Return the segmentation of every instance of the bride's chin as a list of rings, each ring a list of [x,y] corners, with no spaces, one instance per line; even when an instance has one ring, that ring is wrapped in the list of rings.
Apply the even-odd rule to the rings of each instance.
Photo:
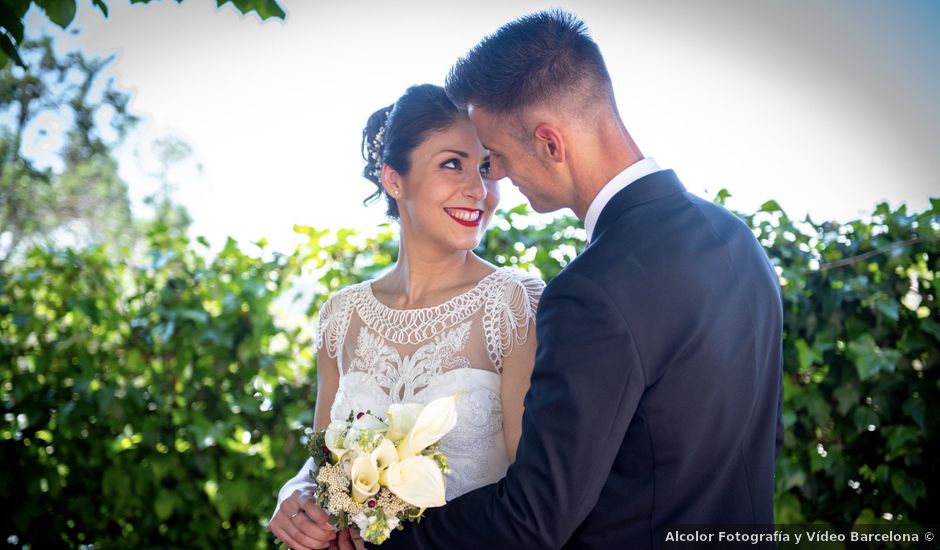
[[[482,239],[475,239],[455,243],[451,243],[452,247],[455,252],[462,252],[471,251],[478,246]]]

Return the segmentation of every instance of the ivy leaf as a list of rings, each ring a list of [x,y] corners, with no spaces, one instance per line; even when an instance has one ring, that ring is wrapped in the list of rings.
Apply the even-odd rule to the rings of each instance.
[[[848,344],[848,355],[855,365],[860,380],[865,381],[882,371],[889,372],[894,372],[896,364],[902,355],[897,351],[889,348],[880,348],[870,333],[865,333]]]
[[[890,452],[895,453],[915,441],[920,437],[920,431],[914,427],[908,426],[892,426],[887,440]]]
[[[903,403],[903,411],[910,416],[921,429],[926,429],[925,419],[926,411],[926,405],[924,399],[912,396]]]
[[[910,506],[914,507],[919,499],[926,497],[926,486],[922,480],[909,477],[900,470],[894,469],[891,474],[891,485],[895,492],[899,494]]]
[[[879,421],[879,417],[873,410],[866,406],[867,407],[857,407],[853,414],[854,423],[858,432],[860,433],[868,431],[868,427],[872,425],[877,426]]]
[[[898,300],[894,299],[883,292],[879,292],[873,299],[873,304],[879,313],[896,322],[899,320],[899,312],[900,304]]]
[[[833,393],[833,394],[837,401],[837,409],[840,415],[844,416],[854,406],[858,404],[860,396],[859,390],[855,384],[847,383],[838,387]]]
[[[794,342],[798,352],[799,368],[799,372],[803,373],[809,369],[812,365],[814,360],[815,354],[810,348],[807,342],[803,338],[799,338]]]
[[[940,323],[935,322],[931,319],[922,319],[919,324],[921,329],[925,332],[931,335],[938,341],[940,341]]]

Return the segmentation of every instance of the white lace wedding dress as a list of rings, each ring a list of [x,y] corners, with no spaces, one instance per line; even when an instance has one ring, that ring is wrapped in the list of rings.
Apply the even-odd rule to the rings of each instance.
[[[331,411],[331,420],[345,420],[350,412],[369,411],[383,418],[390,404],[403,402],[426,403],[436,398],[459,392],[457,426],[441,440],[441,450],[448,456],[451,472],[448,477],[446,495],[449,500],[478,487],[495,482],[504,476],[509,464],[503,433],[500,392],[502,361],[514,347],[534,336],[534,322],[538,299],[545,284],[539,279],[512,268],[500,268],[485,277],[470,290],[434,307],[405,310],[392,309],[377,300],[368,282],[353,285],[336,293],[321,310],[317,335],[317,349],[324,347],[330,357],[336,357],[340,372],[339,386]],[[279,503],[295,491],[313,489],[308,473],[314,464],[309,459],[299,473],[279,490]]]

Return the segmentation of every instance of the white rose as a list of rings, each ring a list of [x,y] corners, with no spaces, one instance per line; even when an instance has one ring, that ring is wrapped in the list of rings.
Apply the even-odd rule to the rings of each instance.
[[[368,455],[362,454],[353,461],[350,476],[352,484],[352,497],[355,502],[360,503],[379,492],[379,471],[373,459]]]
[[[419,454],[429,446],[437,442],[456,425],[457,416],[455,407],[456,401],[456,395],[440,398],[428,403],[421,411],[416,420],[414,425],[400,442],[397,448],[400,460],[404,460]]]
[[[445,504],[445,480],[437,464],[434,460],[426,456],[415,456],[391,465],[385,473],[388,488],[402,500],[416,507],[423,508],[441,506]]]
[[[389,407],[386,413],[388,419],[389,427],[386,436],[394,442],[398,442],[411,430],[423,408],[421,404],[408,403],[410,404],[394,404]]]

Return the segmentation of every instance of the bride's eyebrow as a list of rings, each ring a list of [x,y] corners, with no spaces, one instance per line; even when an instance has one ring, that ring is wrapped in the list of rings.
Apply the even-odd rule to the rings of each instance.
[[[470,155],[466,152],[461,150],[455,149],[451,149],[447,148],[449,149],[444,149],[440,150],[437,154],[446,153],[450,153],[455,154],[463,158],[469,158]]]

